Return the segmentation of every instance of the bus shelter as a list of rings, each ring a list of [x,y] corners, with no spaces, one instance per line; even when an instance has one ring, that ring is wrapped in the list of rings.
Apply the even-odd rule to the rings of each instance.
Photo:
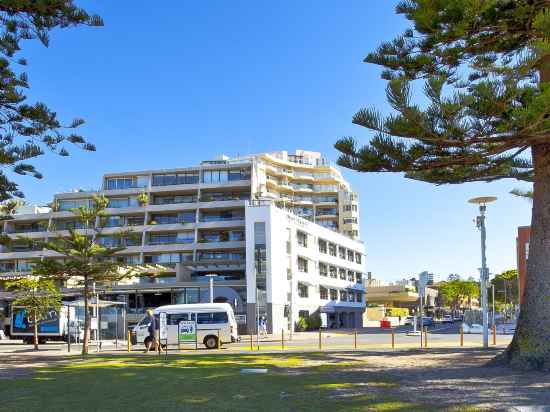
[[[125,302],[102,300],[94,297],[89,300],[89,312],[91,316],[91,328],[90,343],[96,346],[99,351],[104,346],[111,347],[118,347],[119,344],[126,344],[127,318],[127,306]],[[83,338],[84,324],[84,300],[81,299],[62,303],[69,308],[69,312],[74,318],[67,319],[71,329],[76,329],[75,337],[73,342],[79,344]]]

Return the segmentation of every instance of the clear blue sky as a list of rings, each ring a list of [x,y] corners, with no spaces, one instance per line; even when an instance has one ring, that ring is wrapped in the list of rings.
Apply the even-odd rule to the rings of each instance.
[[[401,33],[407,22],[393,11],[396,1],[348,1],[342,4],[331,1],[188,1],[152,6],[150,2],[76,1],[105,19],[104,28],[77,28],[53,32],[48,50],[36,42],[24,42],[22,55],[29,59],[30,98],[48,103],[67,122],[78,115],[88,122],[80,131],[97,146],[97,153],[84,153],[73,149],[71,158],[45,156],[36,163],[45,176],[40,182],[28,177],[18,179],[30,202],[48,202],[54,193],[78,187],[97,188],[104,172],[187,166],[218,156],[300,148],[324,152],[329,159],[337,160],[333,144],[340,136],[353,135],[366,141],[370,136],[367,130],[351,124],[351,117],[360,107],[370,105],[388,111],[378,67],[362,63],[364,56],[381,42]],[[428,270],[443,278],[452,273],[477,276],[479,264],[479,234],[474,225],[475,207],[466,203],[469,197],[488,194],[499,196],[499,202],[489,207],[488,262],[493,273],[516,266],[515,238],[516,226],[530,224],[530,204],[507,193],[519,184],[513,181],[437,187],[404,179],[401,175],[363,174],[344,172],[361,197],[361,233],[367,249],[367,269],[378,278],[393,280]]]

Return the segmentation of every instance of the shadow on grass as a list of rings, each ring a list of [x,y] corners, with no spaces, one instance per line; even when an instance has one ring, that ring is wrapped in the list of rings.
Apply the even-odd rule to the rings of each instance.
[[[497,396],[511,405],[543,405],[524,374],[501,368],[489,368],[482,366],[487,358],[487,352],[474,349],[453,350],[447,349],[434,349],[429,351],[376,352],[357,351],[259,354],[203,354],[169,355],[167,360],[154,354],[89,355],[86,359],[72,357],[53,367],[38,369],[34,376],[6,381],[0,389],[0,411],[71,410],[158,410],[213,411],[355,411],[372,410],[397,411],[466,410],[466,404],[478,405],[490,402]],[[423,358],[445,356],[448,360],[431,367],[421,365]],[[267,368],[269,373],[251,375],[241,373],[242,368]],[[536,376],[531,379],[540,384],[550,384],[550,376]],[[391,362],[397,359],[403,360],[398,366]]]
[[[93,355],[83,360],[72,358],[72,362],[38,370],[33,377],[12,380],[0,389],[1,410],[11,411],[58,410],[131,410],[135,411],[157,409],[161,410],[212,411],[222,410],[257,411],[342,411],[377,410],[395,411],[430,410],[430,405],[412,403],[395,396],[394,390],[399,385],[397,380],[366,375],[359,370],[366,364],[345,354],[308,353],[304,354],[198,355],[171,356],[165,361],[163,357],[134,355],[116,356]],[[268,374],[250,375],[241,373],[242,368],[268,368]]]

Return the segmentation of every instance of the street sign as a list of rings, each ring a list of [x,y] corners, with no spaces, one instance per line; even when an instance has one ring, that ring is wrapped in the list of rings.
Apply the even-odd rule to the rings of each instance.
[[[166,313],[161,311],[160,316],[159,328],[160,332],[160,339],[162,340],[166,340],[167,338],[167,322]]]
[[[195,321],[180,321],[178,329],[178,342],[196,342],[196,325]]]
[[[328,326],[327,313],[321,313],[320,315],[321,323],[321,327],[323,328],[327,328]]]

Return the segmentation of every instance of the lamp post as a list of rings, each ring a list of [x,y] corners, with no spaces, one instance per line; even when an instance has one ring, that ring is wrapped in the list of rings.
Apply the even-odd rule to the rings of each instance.
[[[219,275],[215,274],[207,274],[204,276],[209,278],[209,302],[212,303],[213,303],[214,299],[214,277],[216,277]]]
[[[486,232],[485,219],[486,205],[497,200],[497,197],[488,196],[486,197],[478,197],[470,199],[468,202],[474,204],[478,204],[480,214],[476,218],[476,225],[481,233],[481,264],[480,275],[483,321],[483,346],[486,350],[488,347],[489,334],[488,327],[488,290],[487,286],[489,275],[486,259]]]

